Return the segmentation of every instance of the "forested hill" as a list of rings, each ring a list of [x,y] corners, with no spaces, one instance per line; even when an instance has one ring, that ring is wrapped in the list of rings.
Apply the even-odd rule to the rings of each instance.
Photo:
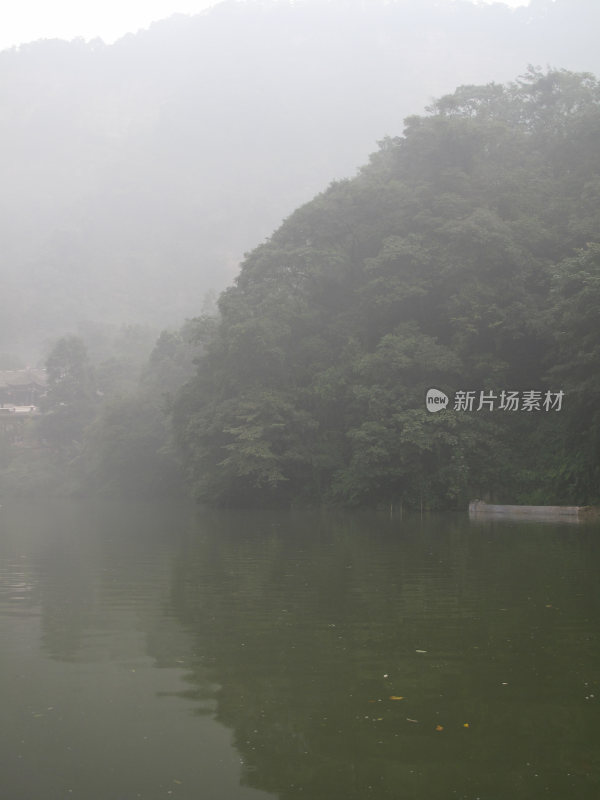
[[[220,320],[205,327],[207,350],[196,376],[181,392],[175,410],[175,427],[196,497],[225,504],[320,502],[404,504],[415,507],[463,507],[469,497],[486,496],[505,502],[587,503],[600,500],[600,85],[592,75],[533,71],[509,85],[465,86],[435,102],[427,115],[407,118],[404,136],[386,139],[355,179],[339,181],[292,214],[270,239],[247,256],[236,283],[219,299]],[[425,409],[427,389],[440,389],[451,399],[447,409],[434,414]],[[474,391],[475,405],[453,410],[458,393]],[[482,393],[495,399],[479,408]],[[506,402],[510,391],[521,406]]]
[[[255,246],[298,206],[334,179],[352,175],[380,139],[401,130],[403,118],[459,84],[509,80],[532,63],[600,72],[597,38],[600,8],[596,0],[536,0],[526,7],[425,0],[347,0],[284,2],[224,2],[195,17],[176,16],[108,46],[99,41],[41,41],[0,53],[0,168],[0,240],[1,244],[0,351],[29,359],[41,352],[43,340],[70,332],[86,333],[82,323],[176,325],[200,312],[206,290],[225,288],[235,276],[244,252]]]

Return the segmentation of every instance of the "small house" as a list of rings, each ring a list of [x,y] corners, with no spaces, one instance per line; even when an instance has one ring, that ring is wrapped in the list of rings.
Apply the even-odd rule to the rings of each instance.
[[[14,406],[37,406],[39,398],[46,392],[47,379],[45,369],[24,369],[22,370],[0,370],[0,407],[7,405]]]

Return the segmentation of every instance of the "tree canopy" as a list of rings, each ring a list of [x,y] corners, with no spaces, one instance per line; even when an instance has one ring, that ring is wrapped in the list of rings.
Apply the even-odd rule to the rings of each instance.
[[[509,502],[525,501],[586,503],[598,500],[598,321],[597,317],[600,160],[600,85],[593,75],[532,69],[508,85],[464,86],[434,102],[426,115],[407,118],[403,136],[385,139],[356,178],[337,182],[297,211],[265,242],[247,256],[236,281],[218,300],[219,311],[196,375],[180,392],[174,410],[174,426],[194,493],[201,500],[226,504],[314,502],[392,503],[441,508],[464,503],[471,496],[486,496]],[[430,386],[451,394],[481,390],[500,398],[502,392],[565,392],[561,407],[532,413],[488,408],[430,414],[425,407],[425,393]]]

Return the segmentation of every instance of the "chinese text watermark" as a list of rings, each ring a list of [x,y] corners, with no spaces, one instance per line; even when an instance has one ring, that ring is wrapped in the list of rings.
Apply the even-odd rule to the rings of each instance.
[[[516,412],[561,411],[565,391],[538,390],[510,391],[503,390],[498,392],[482,390],[478,391],[456,391],[452,403],[447,395],[436,389],[428,389],[426,396],[426,406],[429,412],[435,412],[448,407],[455,411],[464,412],[493,411]]]

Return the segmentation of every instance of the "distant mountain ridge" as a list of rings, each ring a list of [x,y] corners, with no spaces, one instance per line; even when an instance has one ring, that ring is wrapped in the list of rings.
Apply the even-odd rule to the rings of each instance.
[[[42,41],[0,53],[1,174],[0,193],[0,352],[36,354],[43,342],[91,320],[103,323],[139,322],[163,328],[200,312],[206,291],[230,284],[244,252],[259,243],[295,208],[333,180],[352,175],[381,138],[402,133],[403,118],[459,84],[504,81],[533,63],[600,72],[600,55],[594,38],[600,22],[600,6],[592,0],[534,0],[528,8],[512,10],[503,5],[477,6],[463,1],[441,7],[432,2],[304,2],[225,2],[196,17],[176,15],[115,43]]]

